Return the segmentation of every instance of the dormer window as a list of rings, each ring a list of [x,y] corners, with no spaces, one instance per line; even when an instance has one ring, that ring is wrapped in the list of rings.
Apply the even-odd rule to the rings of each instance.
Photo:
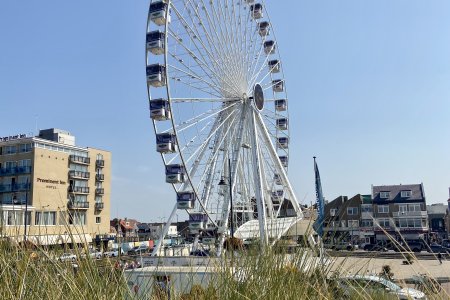
[[[401,197],[404,198],[408,198],[412,196],[412,191],[410,190],[404,190],[406,191],[401,191]]]
[[[380,192],[380,198],[384,199],[388,199],[390,196],[390,192]]]

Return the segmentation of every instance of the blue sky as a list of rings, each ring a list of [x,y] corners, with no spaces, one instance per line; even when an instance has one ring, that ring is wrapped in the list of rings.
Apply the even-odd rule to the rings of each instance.
[[[447,201],[450,180],[450,2],[445,0],[421,1],[401,0],[359,1],[310,0],[304,1],[267,1],[282,57],[290,103],[291,144],[290,177],[298,198],[306,204],[314,201],[313,155],[317,155],[325,197],[330,200],[340,195],[352,196],[357,193],[370,193],[371,185],[424,183],[427,201],[431,203]],[[146,221],[155,221],[169,214],[175,200],[173,189],[164,182],[164,172],[160,157],[155,151],[153,131],[149,117],[145,78],[145,32],[148,1],[99,0],[95,1],[29,1],[5,0],[0,3],[0,102],[2,110],[0,121],[0,136],[35,130],[35,119],[41,129],[55,127],[71,131],[76,136],[78,145],[102,148],[113,151],[112,216],[130,217]]]

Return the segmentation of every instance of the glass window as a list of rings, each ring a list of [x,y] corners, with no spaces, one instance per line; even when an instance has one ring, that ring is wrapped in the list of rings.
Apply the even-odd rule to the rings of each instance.
[[[408,211],[408,207],[407,204],[400,204],[399,207],[399,212],[400,214],[404,213]]]
[[[364,219],[362,220],[361,221],[361,226],[364,227],[373,227],[373,221],[369,219]]]
[[[96,159],[99,160],[103,160],[103,155],[99,153],[98,155],[97,153]]]
[[[32,144],[30,143],[26,143],[28,144],[20,144],[19,147],[19,151],[20,153],[27,152],[31,152],[32,146]]]
[[[96,224],[100,224],[101,222],[101,217],[96,217]]]
[[[389,213],[389,206],[387,205],[379,205],[378,208],[378,213]]]
[[[372,210],[372,205],[370,204],[362,204],[361,207],[361,212],[372,212],[373,208]]]
[[[412,193],[412,192],[411,190],[407,190],[405,191],[401,191],[401,196],[402,198],[406,198],[411,197]]]
[[[332,216],[336,216],[337,209],[330,209],[330,215]]]
[[[388,219],[378,219],[379,226],[385,228],[390,227],[390,220]]]
[[[78,211],[80,212],[75,212],[71,214],[69,214],[69,224],[78,225],[86,225],[86,212],[84,212]]]
[[[359,227],[359,221],[357,220],[348,220],[348,227],[354,228]]]
[[[2,221],[3,225],[10,226],[20,225],[24,225],[25,223],[25,212],[23,211],[3,211],[3,216]],[[31,212],[27,212],[27,225],[30,225],[31,217]]]
[[[357,215],[358,213],[358,208],[356,207],[348,207],[347,210],[347,214],[350,215]]]
[[[390,192],[383,191],[385,192],[380,192],[380,198],[387,199],[390,197]]]
[[[35,225],[56,225],[56,212],[54,211],[50,211],[48,212],[36,212],[35,215]]]
[[[408,207],[409,211],[414,211],[416,212],[421,211],[421,204],[419,203],[415,203],[413,204],[408,204]]]
[[[67,212],[65,211],[61,211],[59,214],[59,225],[61,225],[66,226],[67,224]]]

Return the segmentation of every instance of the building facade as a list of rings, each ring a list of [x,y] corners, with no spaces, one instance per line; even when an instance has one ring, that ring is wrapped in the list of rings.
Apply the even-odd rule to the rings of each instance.
[[[381,241],[388,240],[392,238],[399,240],[415,240],[426,239],[429,230],[428,223],[428,219],[425,194],[423,184],[413,184],[409,185],[372,186],[373,211],[375,236],[377,241]]]
[[[0,215],[1,235],[16,239],[18,243],[26,240],[32,243],[43,245],[66,244],[89,242],[94,239],[99,242],[108,240],[110,228],[110,204],[111,152],[93,148],[83,148],[75,145],[75,137],[66,131],[56,129],[40,130],[37,137],[23,135],[11,136],[0,138]]]

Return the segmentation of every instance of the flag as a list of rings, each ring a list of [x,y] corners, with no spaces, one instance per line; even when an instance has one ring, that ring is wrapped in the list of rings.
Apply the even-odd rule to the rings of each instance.
[[[316,161],[316,157],[314,157],[315,182],[316,195],[317,213],[317,218],[313,225],[314,228],[320,237],[322,237],[323,233],[323,227],[325,211],[325,205],[322,190],[320,176],[318,168]]]

